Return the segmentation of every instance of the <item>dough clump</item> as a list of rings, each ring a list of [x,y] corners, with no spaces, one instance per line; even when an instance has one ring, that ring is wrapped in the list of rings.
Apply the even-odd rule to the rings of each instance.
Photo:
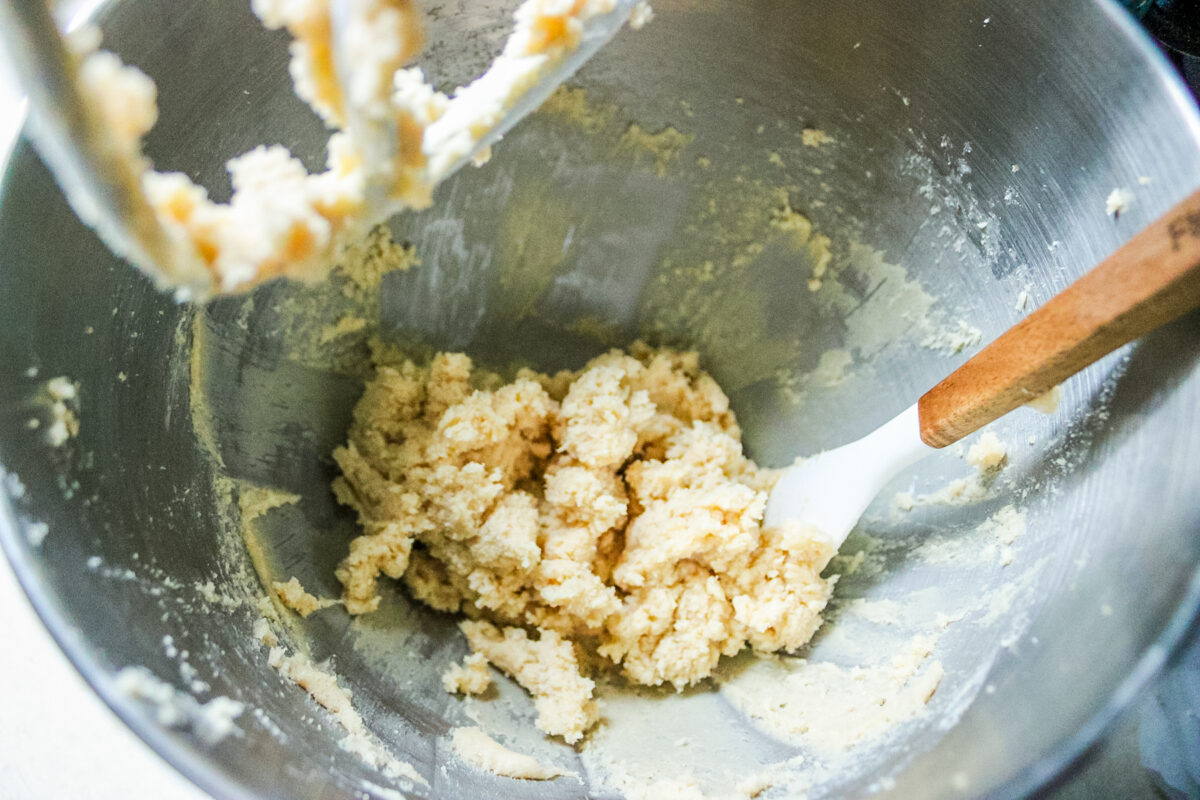
[[[452,663],[447,669],[442,677],[443,688],[449,693],[471,696],[483,694],[491,685],[491,677],[488,667],[488,660],[480,653],[472,653],[463,660],[462,664]]]
[[[749,647],[762,653],[796,649],[812,638],[833,585],[820,575],[834,552],[798,526],[764,529],[761,522],[773,475],[745,458],[728,398],[691,353],[654,349],[638,343],[629,353],[614,350],[591,361],[583,370],[550,376],[523,369],[511,383],[477,369],[464,354],[439,353],[428,367],[380,364],[355,410],[347,444],[333,454],[343,474],[332,484],[338,500],[356,510],[363,530],[336,571],[350,614],[368,613],[379,605],[379,575],[403,581],[413,596],[437,610],[464,614],[461,625],[472,650],[514,678],[534,697],[539,729],[574,743],[597,719],[590,673],[612,667],[636,684],[685,687],[709,677],[721,657]]]
[[[335,605],[337,601],[326,598],[319,598],[306,591],[298,579],[293,576],[286,582],[273,582],[272,588],[281,603],[304,618],[306,618],[317,611]]]
[[[529,780],[549,780],[566,773],[553,766],[543,764],[533,757],[513,751],[497,742],[481,729],[473,726],[454,729],[451,735],[452,746],[461,759],[474,766],[501,776]]]

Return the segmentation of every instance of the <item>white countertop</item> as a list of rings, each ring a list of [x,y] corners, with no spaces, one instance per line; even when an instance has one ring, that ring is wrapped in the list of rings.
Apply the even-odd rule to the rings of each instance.
[[[5,621],[7,643],[0,650],[0,705],[5,719],[0,728],[0,782],[5,800],[41,800],[79,798],[90,800],[128,800],[132,798],[153,798],[157,800],[204,800],[208,797],[148,748],[95,694],[62,653],[36,615],[15,578],[7,560],[0,556],[0,611]]]

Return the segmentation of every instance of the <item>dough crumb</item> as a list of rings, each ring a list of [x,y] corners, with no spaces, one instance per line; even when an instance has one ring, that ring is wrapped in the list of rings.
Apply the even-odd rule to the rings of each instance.
[[[834,138],[821,129],[809,128],[802,129],[801,140],[803,145],[809,147],[818,148],[824,144],[837,142]]]
[[[937,491],[917,496],[914,501],[914,506],[945,506],[949,507],[969,505],[984,500],[988,495],[988,488],[979,475],[968,479],[955,479]]]
[[[815,234],[811,239],[808,245],[808,253],[812,263],[812,275],[807,284],[808,291],[815,292],[821,288],[823,279],[832,260],[832,253],[830,249],[831,241],[829,237],[822,234]]]
[[[0,467],[0,482],[12,499],[18,500],[24,497],[26,493],[26,488],[17,474],[12,472],[6,472],[1,464]]]
[[[1133,195],[1128,189],[1121,187],[1113,189],[1106,199],[1106,214],[1114,219],[1118,219],[1123,212],[1124,214],[1133,202]]]
[[[366,730],[363,721],[353,706],[351,691],[340,686],[335,676],[316,666],[304,653],[289,653],[283,646],[277,645],[271,648],[268,654],[268,664],[282,675],[306,691],[320,705],[324,708],[350,733],[361,733]]]
[[[77,385],[65,377],[59,376],[48,381],[46,386],[47,391],[53,400],[60,401],[67,401],[74,400],[77,396]]]
[[[266,618],[260,617],[255,622],[252,628],[252,634],[255,640],[269,648],[275,648],[279,643],[277,637]]]
[[[533,757],[513,751],[497,742],[479,727],[464,727],[453,730],[452,743],[455,751],[460,758],[475,767],[504,777],[533,780],[549,780],[569,773],[552,766],[543,764]]]
[[[283,605],[305,618],[317,611],[337,604],[337,600],[326,598],[318,598],[306,591],[297,578],[293,576],[286,582],[273,582],[272,587],[277,597]]]
[[[1001,566],[1009,566],[1015,558],[1015,552],[1012,545],[1027,531],[1026,515],[1024,511],[1016,509],[1013,505],[1005,505],[983,522],[979,529],[985,537],[994,541],[998,551],[998,560]]]
[[[636,345],[630,353],[614,350],[594,359],[580,371],[549,376],[523,369],[510,384],[476,369],[465,354],[439,354],[427,368],[408,362],[380,365],[355,410],[347,444],[333,453],[342,473],[332,486],[338,499],[355,510],[363,530],[336,571],[350,614],[370,613],[379,605],[379,576],[402,580],[413,596],[435,609],[471,616],[460,625],[471,647],[533,695],[540,730],[576,743],[597,718],[592,679],[580,670],[617,669],[634,684],[686,687],[710,676],[720,660],[747,647],[766,653],[797,649],[815,633],[833,585],[820,575],[834,552],[798,526],[764,529],[760,523],[773,476],[744,457],[735,416],[723,391],[699,366],[697,355]]]
[[[795,250],[804,250],[812,266],[812,276],[808,282],[809,291],[816,292],[821,288],[823,279],[827,273],[832,260],[831,239],[824,234],[814,234],[814,226],[808,218],[793,208],[785,190],[780,192],[781,205],[772,214],[770,225],[775,230],[786,232],[790,235],[791,245]]]
[[[738,783],[735,789],[738,797],[753,800],[776,785],[778,779],[767,771],[749,776]]]
[[[491,685],[492,681],[487,660],[481,653],[472,653],[465,657],[461,664],[452,663],[442,677],[442,683],[446,692],[453,694],[461,694],[471,696],[483,694]]]
[[[991,431],[984,432],[979,440],[969,448],[966,461],[982,473],[992,472],[1001,468],[1007,462],[1007,449],[1004,443]]]
[[[348,296],[377,294],[386,273],[403,272],[420,265],[414,246],[395,242],[387,225],[377,225],[367,236],[347,247],[333,271],[348,279],[342,291]],[[338,326],[342,325],[346,320],[340,320]]]
[[[631,13],[629,24],[631,29],[635,30],[639,30],[654,19],[654,13],[650,3],[644,0],[635,5]]]
[[[1036,397],[1025,404],[1025,406],[1041,413],[1049,415],[1057,412],[1061,401],[1062,393],[1062,385],[1058,384],[1050,390]]]
[[[994,433],[987,431],[967,450],[966,459],[977,471],[972,477],[955,479],[936,491],[915,496],[909,492],[900,492],[892,497],[891,512],[894,519],[899,519],[901,515],[917,507],[934,506],[963,506],[978,502],[988,497],[990,488],[1000,472],[1007,463],[1007,446]]]
[[[243,600],[220,593],[212,580],[193,583],[193,588],[206,603],[230,610],[243,606]]]
[[[45,441],[52,447],[60,447],[79,433],[80,427],[77,413],[79,404],[78,397],[78,385],[63,375],[47,381],[45,388],[50,400],[51,423],[45,431]]]
[[[25,531],[26,539],[30,546],[36,548],[41,546],[49,534],[49,527],[47,523],[43,522],[31,522],[26,526]]]

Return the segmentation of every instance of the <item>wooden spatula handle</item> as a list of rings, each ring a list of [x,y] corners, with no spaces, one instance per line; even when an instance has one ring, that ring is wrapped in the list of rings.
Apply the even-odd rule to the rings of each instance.
[[[1017,407],[1052,389],[1057,384],[1124,344],[1200,305],[1200,190],[1131,239],[1116,252],[991,343],[927,393],[918,401],[921,439],[933,448],[949,445]]]

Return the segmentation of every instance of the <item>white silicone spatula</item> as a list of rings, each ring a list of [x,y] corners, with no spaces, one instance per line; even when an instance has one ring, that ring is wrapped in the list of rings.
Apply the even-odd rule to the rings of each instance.
[[[901,471],[938,448],[945,447],[1042,394],[1115,349],[1200,306],[1200,190],[1150,225],[1109,257],[979,352],[897,417],[858,441],[818,454],[786,469],[770,494],[764,520],[768,527],[796,519],[819,530],[839,548],[877,493]]]

